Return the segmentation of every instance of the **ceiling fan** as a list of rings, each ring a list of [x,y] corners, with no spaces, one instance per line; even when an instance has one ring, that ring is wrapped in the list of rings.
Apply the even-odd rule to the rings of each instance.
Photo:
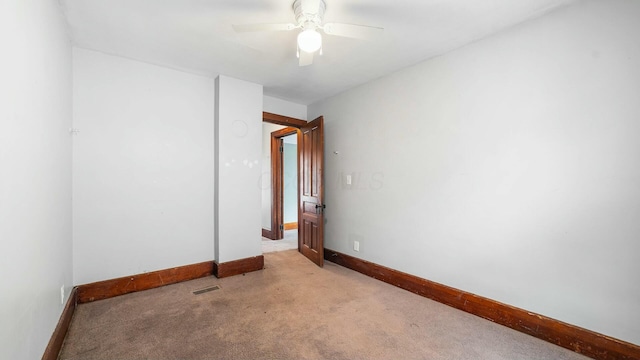
[[[307,66],[312,64],[314,55],[317,51],[322,56],[322,37],[318,30],[321,29],[325,34],[360,39],[370,40],[382,33],[383,28],[377,27],[339,23],[322,23],[326,5],[325,0],[295,0],[292,7],[295,15],[296,23],[270,24],[266,23],[262,24],[255,24],[233,25],[234,31],[239,32],[272,31],[289,31],[297,29],[301,29],[297,37],[297,55],[299,59],[299,66]]]

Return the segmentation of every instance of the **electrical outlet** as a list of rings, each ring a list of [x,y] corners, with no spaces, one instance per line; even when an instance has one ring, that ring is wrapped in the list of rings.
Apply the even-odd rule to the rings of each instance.
[[[60,292],[60,294],[61,298],[60,296],[61,304],[65,303],[64,302],[64,298],[65,294],[64,289],[64,285],[65,284],[61,285]]]
[[[357,251],[358,253],[359,249],[359,241],[354,241],[353,245],[354,251]]]

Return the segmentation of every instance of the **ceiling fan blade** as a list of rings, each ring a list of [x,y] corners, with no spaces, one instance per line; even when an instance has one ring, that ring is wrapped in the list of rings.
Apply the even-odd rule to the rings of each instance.
[[[317,14],[319,10],[320,6],[320,0],[301,0],[301,3],[302,13],[315,14]]]
[[[310,53],[300,50],[299,51],[299,66],[307,66],[312,64],[313,62],[314,53]]]
[[[234,30],[237,32],[247,32],[268,31],[284,31],[293,30],[297,26],[291,23],[284,23],[282,24],[248,24],[232,25]]]
[[[331,35],[347,37],[366,40],[372,40],[379,36],[383,33],[384,29],[379,27],[366,26],[362,25],[347,24],[339,23],[327,23],[323,25],[323,30],[326,34]]]

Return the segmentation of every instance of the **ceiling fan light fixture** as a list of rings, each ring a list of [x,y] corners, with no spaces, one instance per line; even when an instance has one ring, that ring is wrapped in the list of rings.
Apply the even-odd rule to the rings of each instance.
[[[300,50],[310,53],[312,53],[320,49],[322,45],[322,38],[320,34],[313,29],[306,29],[299,33],[297,40],[298,46]]]

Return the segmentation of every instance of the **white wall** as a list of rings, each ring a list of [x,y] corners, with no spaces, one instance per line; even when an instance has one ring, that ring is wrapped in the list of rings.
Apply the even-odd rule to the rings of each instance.
[[[263,98],[263,105],[264,111],[276,114],[290,117],[305,120],[307,119],[307,107],[308,106],[264,95]]]
[[[68,130],[71,125],[71,47],[66,34],[65,24],[57,1],[3,0],[0,4],[0,42],[2,49],[0,62],[0,359],[40,359],[62,312],[60,289],[64,285],[66,299],[72,286],[71,213],[71,139]]]
[[[262,146],[262,173],[261,177],[262,199],[262,213],[261,217],[262,227],[267,230],[271,230],[271,212],[272,200],[271,177],[270,136],[271,132],[279,130],[286,126],[277,125],[268,123],[263,123]],[[305,120],[307,119],[307,106],[268,96],[264,96],[263,103],[264,111],[276,114],[295,118]]]
[[[214,256],[214,184],[214,79],[199,76],[74,47],[74,127],[80,132],[74,136],[73,157],[74,283],[80,284],[212,260]]]
[[[640,241],[640,45],[640,1],[586,1],[310,106],[309,118],[325,115],[326,247],[635,343],[640,345]],[[352,240],[360,240],[360,253],[353,252]],[[354,175],[354,184],[346,186],[344,175]]]
[[[215,141],[216,160],[215,169],[215,241],[216,247],[215,260],[218,264],[261,255],[260,202],[260,184],[263,89],[260,85],[220,75],[215,79],[216,93],[215,130],[216,134]]]

